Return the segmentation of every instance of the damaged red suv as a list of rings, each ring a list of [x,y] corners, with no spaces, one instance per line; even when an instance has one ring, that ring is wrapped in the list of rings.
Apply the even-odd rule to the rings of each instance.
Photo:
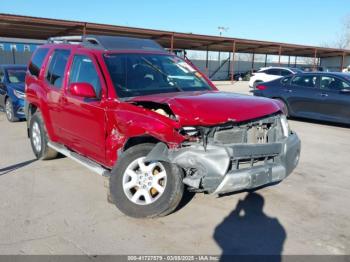
[[[273,100],[221,92],[192,64],[166,51],[152,40],[107,36],[53,37],[35,52],[29,64],[26,80],[26,103],[25,110],[28,126],[28,133],[34,153],[38,159],[53,159],[60,152],[103,176],[109,176],[110,199],[125,214],[134,217],[153,217],[166,215],[174,211],[182,198],[185,186],[190,191],[220,194],[255,188],[281,181],[291,173],[298,163],[300,151],[300,141],[295,133],[290,130],[281,105]]]

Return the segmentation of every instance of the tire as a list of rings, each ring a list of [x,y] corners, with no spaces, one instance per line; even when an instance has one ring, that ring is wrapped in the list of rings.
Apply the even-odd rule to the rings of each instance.
[[[49,141],[44,123],[43,122],[40,112],[37,112],[31,117],[29,127],[29,132],[32,149],[37,159],[46,160],[57,158],[58,152],[49,147],[48,144]]]
[[[118,160],[118,162],[111,172],[110,183],[110,199],[122,213],[128,216],[136,218],[150,218],[164,216],[169,214],[174,211],[179,204],[182,198],[184,190],[184,185],[182,182],[183,176],[183,172],[178,166],[164,162],[160,162],[144,163],[143,168],[148,168],[147,173],[142,173],[140,162],[153,148],[155,144],[141,144],[130,148],[123,153]],[[163,192],[156,190],[152,185],[163,188]],[[159,179],[154,179],[157,175],[165,178]],[[128,182],[131,186],[127,186]]]
[[[277,98],[274,99],[277,100],[282,104],[283,104],[284,110],[283,108],[283,113],[287,116],[285,117],[290,117],[289,110],[288,106],[284,100]]]
[[[15,117],[13,106],[11,98],[8,97],[5,101],[5,113],[7,118],[9,122],[17,122],[18,120],[19,119]]]

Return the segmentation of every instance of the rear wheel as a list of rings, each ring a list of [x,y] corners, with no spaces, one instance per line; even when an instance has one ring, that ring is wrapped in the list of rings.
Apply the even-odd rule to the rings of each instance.
[[[8,121],[13,122],[19,121],[17,120],[19,119],[15,117],[15,115],[12,102],[11,99],[12,98],[7,98],[5,102],[5,110],[6,116],[8,120]]]
[[[160,216],[164,216],[174,211],[180,202],[183,196],[184,186],[182,182],[183,174],[182,170],[172,164],[158,161],[150,162],[145,162],[144,159],[154,146],[154,144],[141,144],[128,149],[120,158],[117,165],[112,171],[110,179],[110,194],[112,202],[126,215],[137,218],[148,218]]]
[[[32,149],[35,155],[38,159],[46,160],[55,158],[58,154],[57,152],[48,146],[48,141],[49,141],[45,127],[41,116],[40,112],[36,112],[31,118],[30,121],[29,130],[30,138]]]

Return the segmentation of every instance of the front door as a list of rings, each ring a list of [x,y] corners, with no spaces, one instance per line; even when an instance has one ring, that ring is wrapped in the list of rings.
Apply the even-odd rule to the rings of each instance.
[[[320,98],[315,95],[319,90],[318,85],[318,76],[310,74],[306,74],[304,75],[298,75],[293,78],[290,85],[284,87],[284,91],[288,93],[287,101],[290,107],[291,112],[295,115],[301,117],[313,117],[319,113],[318,103]]]
[[[74,150],[101,163],[105,163],[105,129],[106,127],[105,110],[103,106],[103,99],[106,93],[106,90],[102,75],[94,58],[86,53],[83,52],[74,54],[71,60],[69,70],[69,76],[66,83],[65,94],[61,104],[62,111],[61,120],[61,125],[64,136],[68,141],[70,147]],[[96,99],[86,99],[72,95],[69,90],[69,84],[82,82],[91,84],[94,88],[96,95]]]
[[[345,81],[333,76],[329,76],[325,75],[320,77],[320,91],[316,94],[321,97],[320,106],[320,112],[323,116],[324,120],[335,121],[339,122],[350,123],[350,84]]]

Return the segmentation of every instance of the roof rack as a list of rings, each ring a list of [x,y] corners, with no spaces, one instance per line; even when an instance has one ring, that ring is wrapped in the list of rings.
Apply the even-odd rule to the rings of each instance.
[[[87,36],[70,36],[52,37],[48,39],[48,43],[53,44],[72,44],[81,45],[85,47],[90,48],[105,50],[153,50],[162,51],[166,52],[158,43],[153,40],[140,38],[136,38],[116,36],[85,35]]]

